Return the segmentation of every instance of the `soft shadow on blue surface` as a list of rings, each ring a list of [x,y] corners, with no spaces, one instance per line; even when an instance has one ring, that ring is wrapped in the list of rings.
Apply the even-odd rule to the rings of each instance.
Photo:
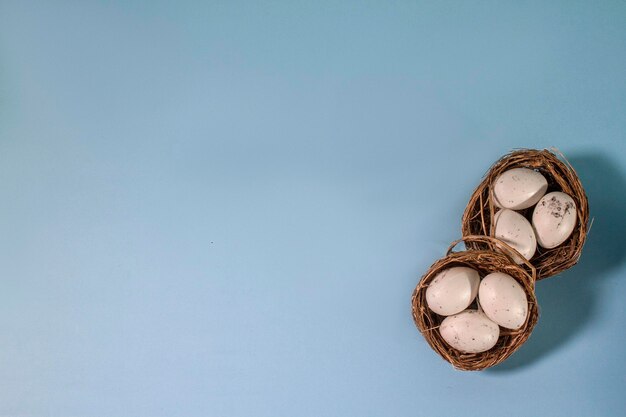
[[[563,346],[593,321],[598,309],[598,295],[606,277],[626,260],[626,253],[622,250],[626,245],[626,193],[626,181],[618,166],[609,156],[599,153],[591,153],[580,155],[573,155],[568,159],[579,175],[588,196],[593,223],[579,263],[564,273],[537,283],[536,293],[540,307],[540,321],[526,344],[506,361],[489,371],[493,372],[512,371],[546,358]]]

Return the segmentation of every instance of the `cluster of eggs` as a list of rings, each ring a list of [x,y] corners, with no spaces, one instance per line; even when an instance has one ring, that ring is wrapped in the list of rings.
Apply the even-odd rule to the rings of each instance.
[[[533,257],[537,249],[537,245],[545,249],[552,249],[564,243],[572,233],[577,223],[576,205],[572,197],[565,193],[558,191],[547,193],[548,183],[545,177],[539,172],[526,168],[513,168],[502,173],[496,180],[493,187],[493,196],[494,204],[499,208],[494,217],[494,236],[513,247],[525,258],[529,260]],[[533,208],[531,221],[517,211]],[[523,259],[514,259],[518,264],[522,263]]]
[[[510,275],[500,272],[492,272],[481,278],[478,272],[472,268],[459,266],[446,269],[437,274],[426,290],[426,301],[429,308],[438,315],[445,316],[439,328],[440,335],[448,345],[464,353],[479,353],[491,349],[497,342],[500,335],[500,327],[513,330],[521,328],[527,320],[528,312],[528,303],[526,293],[520,284]],[[476,308],[469,308],[473,303],[477,299]]]
[[[496,345],[501,333],[500,329],[518,330],[526,323],[529,312],[526,292],[517,280],[504,272],[492,272],[481,278],[479,272],[469,267],[456,266],[442,271],[436,275],[426,290],[426,301],[430,310],[444,318],[439,327],[440,336],[450,346],[464,353],[478,353],[487,351]],[[577,220],[576,204],[569,194],[558,191],[548,193],[548,181],[540,172],[526,168],[513,168],[502,173],[493,184],[493,202],[498,209],[493,218],[493,236],[515,249],[528,261],[537,253],[537,246],[546,249],[556,248],[567,240],[574,230]],[[525,261],[515,254],[512,259],[519,264]]]

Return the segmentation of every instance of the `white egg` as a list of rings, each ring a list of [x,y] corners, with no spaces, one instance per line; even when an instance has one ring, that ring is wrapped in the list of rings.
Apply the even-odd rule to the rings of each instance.
[[[446,316],[452,315],[460,312],[466,309],[473,301],[476,297],[480,281],[479,275],[477,271],[468,267],[453,267],[442,271],[435,277],[426,290],[426,300],[429,307],[435,313]]]
[[[502,209],[496,213],[494,217],[495,227],[494,231],[495,237],[506,243],[518,251],[522,256],[528,260],[535,254],[537,242],[533,228],[529,221],[519,213],[508,209]],[[524,261],[516,256],[514,256],[516,263],[520,264]]]
[[[532,223],[535,230],[538,243],[543,248],[550,249],[562,244],[572,234],[577,222],[577,214],[576,205],[573,199],[568,195],[562,192],[552,192],[547,194],[539,201],[534,210],[532,218]]]
[[[496,180],[493,187],[495,203],[497,207],[519,210],[530,207],[537,203],[545,193],[548,187],[547,179],[540,173],[530,169],[524,168],[513,168],[502,173]]]
[[[484,312],[487,317],[499,325],[509,329],[519,329],[526,321],[528,313],[528,305],[526,293],[522,287],[514,278],[507,274],[499,272],[495,272],[485,276],[481,282],[479,289],[479,303]]]
[[[440,333],[443,339],[452,347],[460,351],[467,353],[477,353],[486,351],[492,348],[497,342],[500,330],[497,324],[490,320],[484,313],[477,310],[467,310],[458,314],[451,316],[445,318],[440,326]]]

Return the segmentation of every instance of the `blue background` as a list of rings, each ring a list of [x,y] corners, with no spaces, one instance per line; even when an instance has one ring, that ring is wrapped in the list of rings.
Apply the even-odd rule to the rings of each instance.
[[[249,2],[103,2],[3,1],[0,7],[0,415],[21,416],[489,416],[616,416],[626,414],[625,256],[626,238],[626,4],[622,2]],[[559,147],[578,170],[589,195],[594,223],[580,265],[537,286],[542,316],[530,340],[505,364],[480,373],[461,373],[435,355],[415,329],[410,313],[410,295],[420,276],[460,233],[460,217],[470,194],[491,163],[514,147]]]

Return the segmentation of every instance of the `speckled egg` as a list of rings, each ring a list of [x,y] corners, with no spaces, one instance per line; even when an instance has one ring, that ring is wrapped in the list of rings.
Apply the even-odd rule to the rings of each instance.
[[[473,301],[476,297],[480,281],[479,275],[477,271],[468,267],[452,267],[442,271],[435,277],[426,290],[426,300],[429,307],[435,313],[445,316],[456,314],[466,309]]]
[[[494,219],[495,227],[494,231],[495,237],[506,243],[518,251],[522,256],[528,260],[535,254],[537,242],[533,228],[529,221],[519,213],[509,209],[502,209],[495,214]],[[516,263],[520,264],[524,261],[516,256],[514,256]]]
[[[576,205],[573,199],[568,194],[561,192],[552,192],[545,195],[537,204],[534,210],[532,218],[532,224],[535,230],[537,241],[540,246],[547,249],[550,249],[558,246],[568,239],[575,227],[577,222],[577,214]]]
[[[527,168],[513,168],[502,173],[496,180],[493,187],[494,199],[496,206],[515,210],[521,210],[532,206],[538,202],[546,192],[548,185],[546,178],[538,172]]]
[[[485,314],[489,319],[501,326],[508,329],[519,329],[525,322],[528,315],[528,305],[526,293],[522,287],[514,278],[507,274],[499,272],[495,272],[485,276],[481,282],[479,289],[479,303]]]
[[[469,353],[477,353],[486,351],[492,348],[497,342],[500,330],[497,324],[490,320],[483,312],[476,310],[466,310],[458,314],[446,317],[440,325],[440,333],[445,342],[454,348],[462,352]]]

